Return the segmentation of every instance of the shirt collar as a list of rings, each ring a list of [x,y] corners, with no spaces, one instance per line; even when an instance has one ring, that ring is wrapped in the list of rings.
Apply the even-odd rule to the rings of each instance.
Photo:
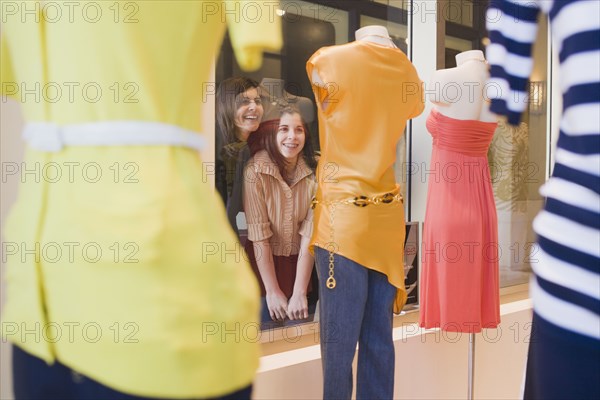
[[[278,167],[276,163],[272,161],[267,151],[265,150],[259,150],[250,162],[253,166],[256,172],[270,175],[283,182],[286,182],[281,175]],[[297,162],[295,177],[294,181],[289,184],[290,188],[297,183],[304,178],[314,173],[308,166],[302,156],[300,155]]]

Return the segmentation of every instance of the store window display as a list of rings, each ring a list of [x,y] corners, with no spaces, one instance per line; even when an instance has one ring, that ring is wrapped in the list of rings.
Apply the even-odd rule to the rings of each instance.
[[[259,357],[259,343],[215,336],[202,338],[206,321],[224,328],[257,323],[259,307],[258,287],[246,260],[223,262],[221,256],[207,257],[202,250],[202,243],[222,243],[232,249],[237,241],[228,225],[223,207],[203,177],[199,151],[210,132],[202,132],[203,85],[209,78],[212,60],[227,27],[219,12],[209,17],[203,9],[207,2],[183,2],[176,7],[166,2],[131,1],[127,4],[138,10],[136,23],[116,23],[113,18],[116,3],[94,2],[103,17],[94,23],[64,17],[50,22],[41,7],[28,9],[26,14],[3,14],[1,68],[2,91],[20,101],[27,121],[27,147],[23,166],[86,165],[91,162],[101,167],[102,178],[95,181],[61,179],[57,181],[27,179],[20,185],[18,198],[6,222],[5,240],[35,249],[36,254],[7,256],[7,301],[2,313],[2,336],[20,349],[15,349],[13,362],[14,390],[17,398],[182,398],[249,397]],[[263,49],[276,51],[281,45],[280,23],[266,19],[251,21],[228,14],[230,33],[240,64],[248,69],[260,67]],[[15,92],[22,85],[34,86],[36,82],[42,85],[54,82],[96,82],[106,92],[98,101],[76,100],[64,95],[54,102]],[[39,249],[50,243],[92,243],[99,255],[93,258],[74,246],[73,258],[64,247],[60,259],[46,257]],[[116,102],[108,85],[134,82],[139,90],[134,102]],[[6,329],[11,326],[40,334],[40,327],[63,326],[62,336],[45,341]],[[115,167],[130,163],[138,167],[134,183],[113,180]],[[94,341],[81,334],[81,326],[89,322],[102,331]],[[225,7],[225,2],[213,1],[212,7]],[[69,325],[79,334],[64,334]]]
[[[324,380],[323,399],[350,398],[352,394],[352,361],[359,342],[356,398],[392,398],[394,382],[394,349],[392,339],[392,311],[400,312],[406,300],[403,265],[404,222],[404,208],[394,174],[395,146],[403,133],[407,120],[420,114],[423,109],[421,82],[414,67],[403,52],[396,48],[384,26],[367,26],[356,31],[356,41],[347,44],[321,48],[307,62],[307,73],[312,82],[318,106],[321,154],[317,171],[318,187],[314,205],[314,232],[310,243],[315,255],[319,277],[321,346]],[[335,173],[327,175],[327,165],[336,165]]]
[[[489,103],[486,99],[485,84],[488,77],[488,68],[482,51],[472,50],[460,53],[456,57],[457,67],[436,71],[432,77],[429,89],[434,91],[434,107],[427,120],[427,127],[433,138],[433,149],[429,169],[439,172],[429,179],[422,248],[422,268],[420,326],[427,328],[438,328],[448,331],[475,333],[480,332],[482,328],[495,328],[500,321],[499,298],[498,243],[498,226],[495,203],[487,157],[488,149],[497,126],[496,116],[489,111]],[[458,94],[447,99],[448,87],[456,88]]]

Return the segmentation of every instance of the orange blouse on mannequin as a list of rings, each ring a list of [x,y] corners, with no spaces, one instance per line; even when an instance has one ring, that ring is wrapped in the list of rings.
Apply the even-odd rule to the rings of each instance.
[[[398,49],[364,41],[357,41],[342,45],[322,48],[311,57],[307,64],[307,71],[310,78],[315,71],[324,82],[323,86],[313,86],[319,108],[319,126],[321,153],[317,174],[318,186],[316,198],[319,203],[315,208],[313,236],[310,244],[329,250],[328,243],[334,242],[335,252],[366,267],[386,274],[391,284],[399,289],[393,311],[400,312],[406,300],[404,284],[403,253],[405,230],[404,205],[399,202],[358,207],[352,204],[335,204],[332,237],[331,202],[351,199],[358,196],[370,197],[399,192],[392,166],[396,160],[396,145],[404,132],[406,121],[419,115],[424,107],[420,80],[414,67],[404,53]],[[366,74],[374,78],[368,80],[355,78]]]

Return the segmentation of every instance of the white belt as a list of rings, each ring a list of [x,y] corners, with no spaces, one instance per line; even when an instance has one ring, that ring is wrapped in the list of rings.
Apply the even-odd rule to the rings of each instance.
[[[98,122],[78,124],[60,125],[47,122],[37,122],[27,123],[23,132],[23,138],[33,148],[41,151],[58,152],[65,146],[138,146],[166,145],[187,147],[203,151],[206,142],[200,133],[184,129],[174,125],[156,122],[134,121],[108,121],[106,122]]]

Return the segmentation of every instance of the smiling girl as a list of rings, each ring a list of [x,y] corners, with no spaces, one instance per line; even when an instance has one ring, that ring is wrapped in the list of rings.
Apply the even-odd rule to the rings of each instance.
[[[260,282],[263,304],[262,319],[263,323],[267,323],[271,320],[281,323],[287,318],[291,320],[302,320],[308,317],[307,295],[314,259],[308,251],[308,245],[312,232],[312,219],[311,200],[315,193],[316,185],[314,174],[316,163],[308,131],[298,111],[287,107],[281,113],[280,119],[267,121],[262,124],[256,134],[260,136],[264,149],[257,152],[249,162],[245,169],[243,190],[244,207],[248,228],[248,238],[253,244],[250,256],[251,262]]]

